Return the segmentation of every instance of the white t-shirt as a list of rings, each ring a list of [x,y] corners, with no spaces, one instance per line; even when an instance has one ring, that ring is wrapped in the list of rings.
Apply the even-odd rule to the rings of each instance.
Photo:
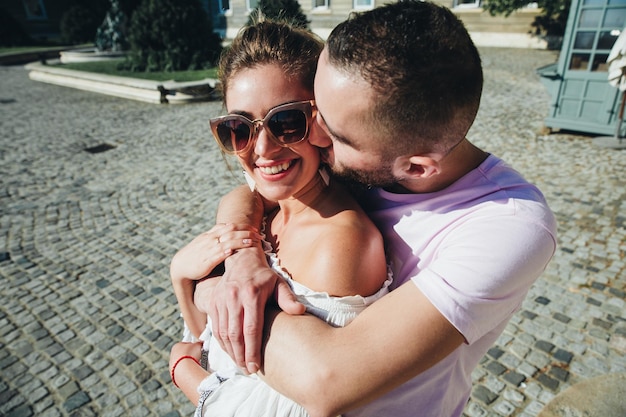
[[[383,234],[394,277],[392,289],[406,283],[417,287],[465,338],[466,342],[446,358],[418,376],[369,404],[346,414],[351,417],[410,416],[456,417],[461,415],[470,395],[472,371],[503,330],[508,321],[521,304],[529,288],[544,270],[556,249],[556,222],[541,192],[495,156],[489,156],[480,166],[442,191],[422,194],[396,194],[374,189],[361,203]],[[389,355],[404,347],[389,345]]]

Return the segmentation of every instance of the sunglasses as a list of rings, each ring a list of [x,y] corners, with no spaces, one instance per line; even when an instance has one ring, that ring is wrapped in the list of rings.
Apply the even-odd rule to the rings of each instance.
[[[253,140],[258,134],[261,128],[265,128],[268,137],[279,146],[286,147],[293,145],[302,141],[308,136],[309,126],[315,111],[315,100],[308,100],[289,103],[272,108],[263,119],[251,120],[242,115],[231,114],[210,119],[211,129],[216,140],[223,151],[229,154],[238,154],[247,152],[253,145]]]

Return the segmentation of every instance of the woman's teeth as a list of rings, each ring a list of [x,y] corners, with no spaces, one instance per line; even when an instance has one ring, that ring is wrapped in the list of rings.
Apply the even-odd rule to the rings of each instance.
[[[272,166],[260,167],[258,168],[265,174],[276,174],[280,172],[284,171],[288,169],[290,165],[290,162],[285,162],[285,163],[277,165]]]

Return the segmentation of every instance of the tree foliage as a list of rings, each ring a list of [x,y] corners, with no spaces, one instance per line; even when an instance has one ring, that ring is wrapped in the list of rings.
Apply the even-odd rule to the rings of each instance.
[[[536,17],[532,25],[535,29],[535,35],[554,36],[562,36],[565,31],[571,0],[537,0],[536,2],[542,13]],[[483,6],[492,16],[499,15],[503,15],[508,17],[511,13],[528,5],[528,0],[488,0]]]
[[[121,8],[118,0],[111,0],[111,7],[107,13],[103,21],[96,31],[95,44],[97,49],[101,51],[124,51],[128,49],[127,32],[127,17]]]
[[[259,0],[258,6],[250,13],[247,25],[250,25],[258,21],[260,17],[270,18],[273,20],[283,20],[288,22],[297,27],[308,28],[309,21],[306,16],[302,11],[301,7],[297,0]]]
[[[96,31],[103,18],[93,9],[81,4],[76,4],[63,13],[60,22],[60,27],[61,37],[63,41],[69,44],[77,44],[89,42],[93,42],[95,37]]]
[[[128,33],[130,48],[126,67],[134,71],[167,71],[192,70],[204,68],[214,65],[218,58],[221,51],[221,39],[213,32],[211,22],[198,0],[144,0],[133,12]]]

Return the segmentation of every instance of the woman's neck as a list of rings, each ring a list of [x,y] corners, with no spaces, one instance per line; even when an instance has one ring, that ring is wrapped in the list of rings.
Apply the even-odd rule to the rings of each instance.
[[[290,216],[303,212],[304,210],[311,209],[315,210],[326,194],[325,191],[328,187],[328,186],[320,174],[317,174],[299,191],[291,197],[287,199],[279,201],[280,211],[278,215],[283,218],[283,224],[286,224]]]

